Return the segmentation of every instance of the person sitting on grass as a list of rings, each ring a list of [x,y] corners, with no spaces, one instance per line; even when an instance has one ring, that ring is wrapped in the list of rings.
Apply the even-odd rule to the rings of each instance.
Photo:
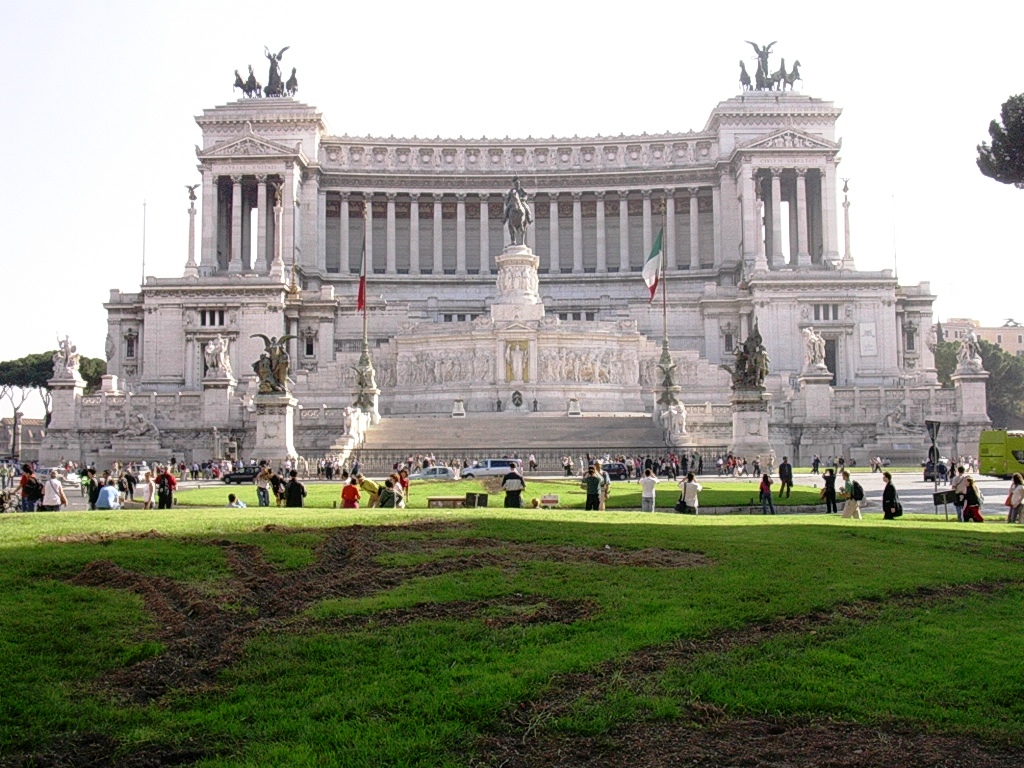
[[[343,486],[341,492],[342,508],[358,508],[361,495],[358,485],[358,481],[356,477],[352,476],[347,484]]]
[[[377,506],[383,508],[394,508],[397,506],[398,498],[393,480],[390,478],[384,480],[384,485],[380,490],[377,503]]]
[[[120,499],[114,478],[109,478],[104,486],[100,489],[95,506],[97,510],[116,510],[121,508]]]
[[[242,501],[238,499],[234,493],[229,493],[228,498],[228,502],[227,506],[230,508],[245,508],[247,505]]]

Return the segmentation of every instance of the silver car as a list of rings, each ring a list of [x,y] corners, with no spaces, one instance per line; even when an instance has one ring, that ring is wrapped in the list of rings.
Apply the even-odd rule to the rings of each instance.
[[[470,466],[462,470],[461,475],[463,479],[471,479],[477,477],[505,476],[513,467],[517,467],[520,473],[522,473],[522,461],[519,459],[505,459],[489,459],[476,461]]]
[[[454,480],[458,479],[458,474],[456,470],[450,467],[444,466],[432,466],[417,471],[409,475],[409,480]]]

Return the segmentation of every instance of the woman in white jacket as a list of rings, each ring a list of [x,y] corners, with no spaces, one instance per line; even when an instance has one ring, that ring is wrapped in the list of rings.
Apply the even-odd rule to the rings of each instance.
[[[1024,523],[1024,515],[1021,514],[1024,509],[1024,477],[1019,473],[1014,473],[1009,491],[1008,502],[1008,523]]]

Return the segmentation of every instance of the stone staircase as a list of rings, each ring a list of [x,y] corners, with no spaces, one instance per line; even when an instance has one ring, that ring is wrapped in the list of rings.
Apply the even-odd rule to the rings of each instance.
[[[438,417],[386,417],[367,432],[365,441],[356,452],[366,468],[386,468],[410,455],[431,454],[443,459],[462,458],[469,460],[515,455],[523,458],[533,452],[543,468],[557,471],[561,456],[620,454],[664,455],[668,452],[662,431],[648,414],[621,413],[591,414],[571,418],[563,414],[523,412],[481,414],[474,413],[464,418]]]

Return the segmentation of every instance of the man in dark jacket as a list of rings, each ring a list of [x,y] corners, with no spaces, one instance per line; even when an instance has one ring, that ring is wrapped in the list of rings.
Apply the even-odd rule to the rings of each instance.
[[[793,485],[793,469],[786,456],[784,456],[782,462],[778,468],[778,474],[780,482],[779,496],[781,499],[783,492],[788,499]]]
[[[291,470],[289,480],[285,486],[285,507],[302,507],[306,492],[305,486],[296,478],[298,474],[297,470]]]

